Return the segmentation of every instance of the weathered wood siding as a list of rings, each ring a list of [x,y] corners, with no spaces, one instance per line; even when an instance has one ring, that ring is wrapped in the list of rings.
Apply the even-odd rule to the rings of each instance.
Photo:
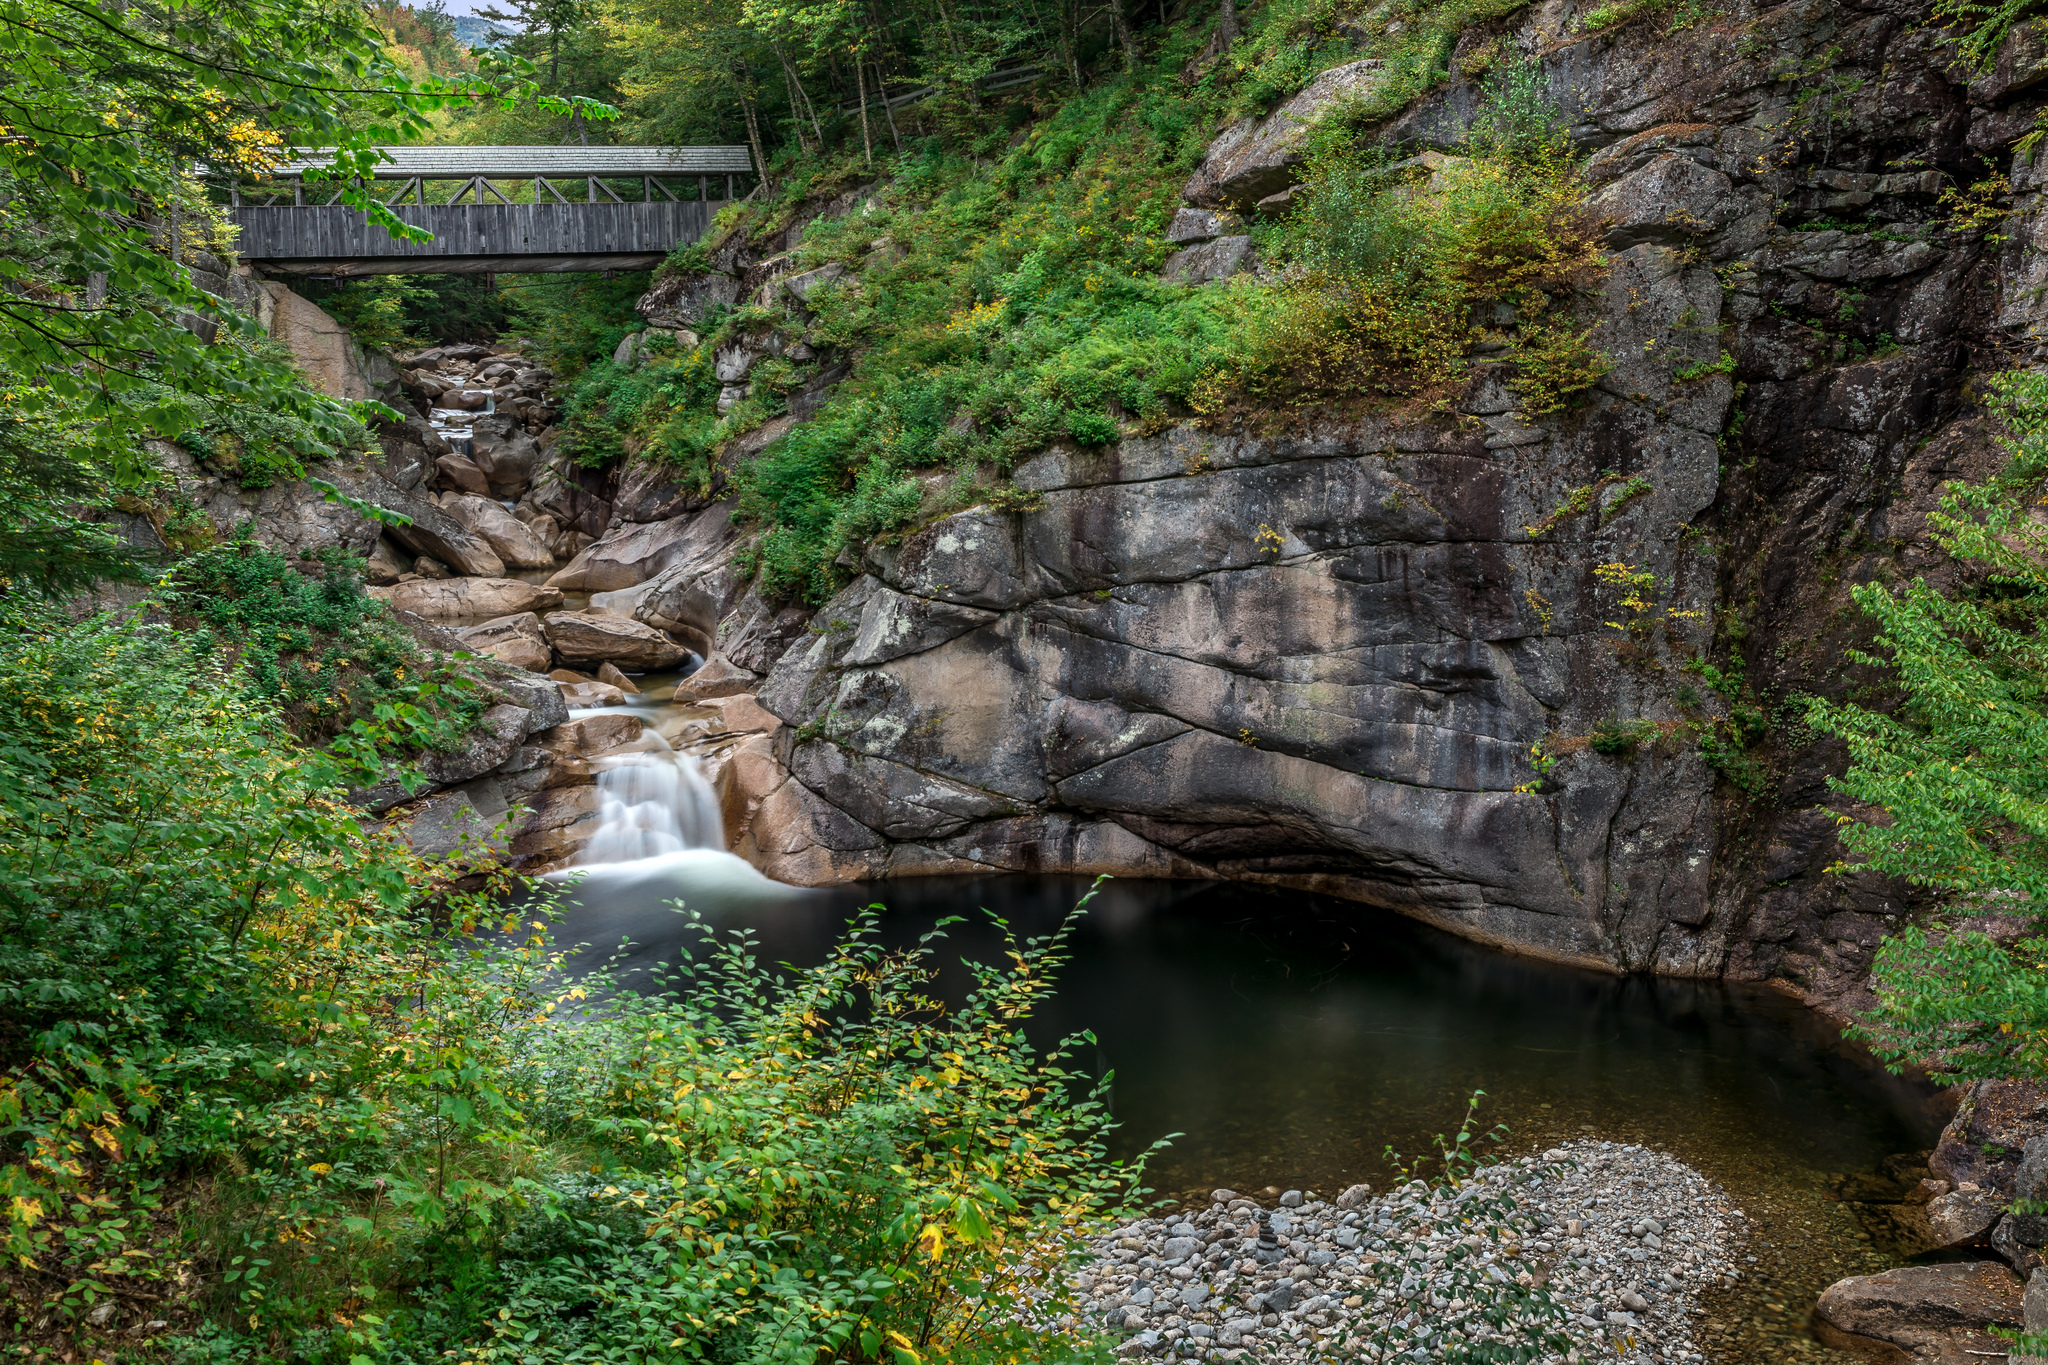
[[[303,259],[350,260],[399,257],[616,255],[640,252],[664,253],[700,238],[708,228],[713,204],[701,201],[649,203],[487,204],[400,206],[393,209],[400,220],[433,233],[432,242],[406,242],[368,224],[365,214],[343,206],[269,207],[243,208],[231,211],[240,228],[237,254],[250,261]]]

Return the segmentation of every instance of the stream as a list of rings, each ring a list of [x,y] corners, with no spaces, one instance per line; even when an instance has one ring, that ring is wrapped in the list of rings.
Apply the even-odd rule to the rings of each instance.
[[[1887,1157],[1930,1149],[1948,1110],[1926,1087],[1893,1077],[1799,1002],[1761,985],[1616,976],[1500,953],[1368,906],[1240,884],[1120,880],[1107,883],[1079,926],[1059,990],[1030,1031],[1040,1044],[1087,1029],[1098,1041],[1084,1061],[1108,1075],[1123,1157],[1178,1133],[1149,1169],[1160,1197],[1205,1199],[1212,1187],[1338,1190],[1356,1181],[1388,1184],[1387,1147],[1414,1157],[1455,1126],[1471,1093],[1484,1090],[1480,1125],[1507,1124],[1506,1151],[1522,1152],[1581,1136],[1651,1144],[1687,1161],[1726,1187],[1755,1229],[1743,1284],[1710,1293],[1702,1341],[1715,1361],[1857,1360],[1821,1346],[1806,1324],[1819,1292],[1836,1279],[1901,1263],[1882,1226],[1867,1227],[1839,1193],[1884,1172]],[[717,928],[751,930],[767,961],[819,962],[858,906],[885,902],[884,938],[905,944],[949,914],[971,917],[952,928],[939,993],[957,998],[968,980],[958,960],[997,958],[1002,940],[977,911],[997,913],[1024,935],[1049,932],[1089,887],[1086,878],[1009,875],[797,890],[771,881],[720,848],[716,800],[690,758],[651,729],[640,750],[618,756],[599,776],[604,825],[574,876],[559,934],[579,972],[609,962],[627,978],[675,957],[688,936],[670,901],[683,901]],[[672,733],[671,680],[648,678],[628,709]]]

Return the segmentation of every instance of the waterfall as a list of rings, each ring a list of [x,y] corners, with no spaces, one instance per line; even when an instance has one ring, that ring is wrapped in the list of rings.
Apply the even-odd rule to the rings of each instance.
[[[600,827],[577,860],[584,867],[630,862],[693,849],[723,850],[723,823],[717,797],[701,774],[694,756],[677,752],[650,726],[634,748],[596,760]]]

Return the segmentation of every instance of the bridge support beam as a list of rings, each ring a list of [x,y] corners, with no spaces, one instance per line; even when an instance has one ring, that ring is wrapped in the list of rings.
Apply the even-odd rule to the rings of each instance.
[[[665,258],[665,253],[641,254],[539,256],[535,255],[452,257],[426,255],[343,260],[260,259],[251,262],[264,276],[285,275],[344,279],[379,274],[436,274],[557,273],[643,270],[656,268]]]

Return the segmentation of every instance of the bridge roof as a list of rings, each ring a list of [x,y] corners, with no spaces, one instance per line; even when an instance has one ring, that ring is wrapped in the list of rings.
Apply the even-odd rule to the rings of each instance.
[[[431,145],[378,147],[389,160],[376,168],[376,179],[410,179],[416,177],[444,179],[594,176],[720,175],[753,171],[748,147],[738,146]],[[273,174],[292,178],[307,168],[327,165],[332,153],[324,149],[282,162]]]

